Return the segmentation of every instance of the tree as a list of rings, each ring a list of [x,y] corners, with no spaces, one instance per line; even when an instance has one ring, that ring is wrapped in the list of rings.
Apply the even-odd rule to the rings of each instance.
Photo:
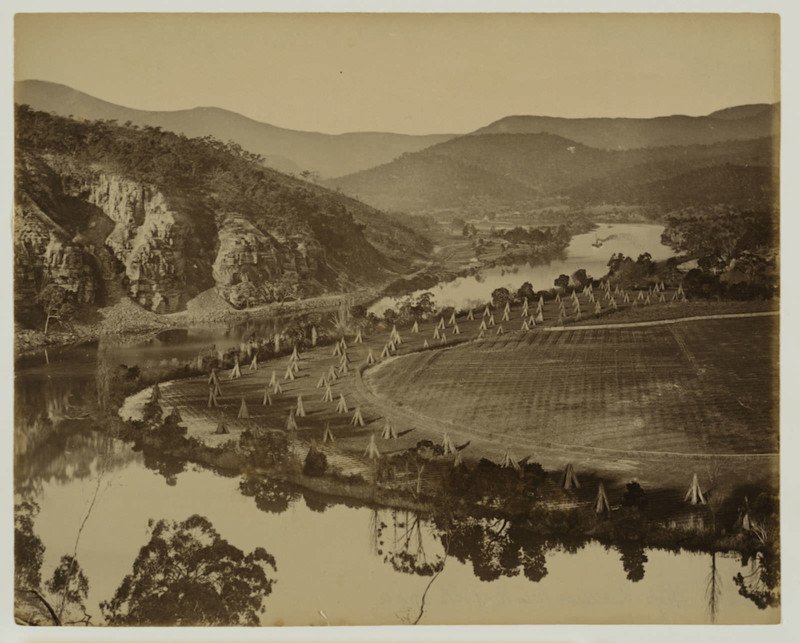
[[[591,279],[588,277],[585,269],[582,268],[575,271],[572,276],[570,282],[573,287],[577,289],[582,289]]]
[[[526,298],[531,302],[536,298],[536,294],[532,285],[530,282],[526,281],[520,287],[517,292],[517,299],[521,301]]]
[[[60,606],[57,610],[60,622],[65,625],[80,623],[88,624],[91,618],[86,611],[85,602],[88,595],[89,583],[77,560],[72,555],[63,555],[52,576],[46,583],[47,590],[55,597],[60,597],[56,602]],[[75,612],[80,611],[80,616]]]
[[[554,285],[556,288],[565,289],[569,286],[570,278],[566,274],[562,274],[554,280]]]
[[[34,520],[39,511],[39,506],[33,502],[24,502],[14,506],[14,568],[15,588],[20,589],[25,588],[35,590],[40,589],[41,579],[41,569],[45,547],[40,538],[33,532]]]
[[[58,321],[63,325],[71,318],[75,311],[75,307],[69,298],[68,292],[53,282],[48,282],[39,291],[36,296],[36,301],[41,307],[45,316],[44,329],[44,334],[48,333],[50,321]]]
[[[501,287],[492,291],[491,295],[493,304],[496,307],[500,307],[505,305],[509,301],[511,297],[510,292],[508,289],[509,288]]]
[[[175,625],[214,625],[218,626],[257,625],[264,610],[263,601],[271,592],[274,581],[268,576],[276,570],[275,560],[267,551],[260,547],[247,554],[223,540],[207,518],[195,514],[182,522],[160,520],[152,526],[151,539],[141,549],[133,564],[132,572],[125,576],[112,599],[101,603],[103,613],[109,625],[145,625],[152,626]]]

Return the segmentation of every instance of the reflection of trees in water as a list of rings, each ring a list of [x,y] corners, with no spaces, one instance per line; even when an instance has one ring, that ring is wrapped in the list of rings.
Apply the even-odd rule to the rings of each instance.
[[[444,551],[430,555],[428,550],[438,543],[438,548],[442,550],[441,537],[430,523],[424,521],[418,513],[405,510],[395,510],[381,511],[373,508],[370,523],[374,551],[396,570],[402,573],[431,576],[443,569],[446,555]]]
[[[772,547],[762,552],[757,552],[751,555],[742,554],[742,567],[747,568],[745,572],[738,572],[733,580],[738,589],[738,593],[752,602],[760,609],[765,609],[769,607],[777,607],[780,603],[780,565],[779,556]]]
[[[643,547],[640,543],[632,541],[616,544],[616,546],[621,555],[620,559],[627,578],[632,582],[638,582],[644,578],[645,572],[645,564],[649,561]]]
[[[281,513],[287,510],[291,504],[300,498],[301,494],[288,488],[279,482],[265,478],[252,475],[245,475],[240,482],[239,487],[241,493],[246,496],[254,498],[256,506],[261,510],[270,513]]]

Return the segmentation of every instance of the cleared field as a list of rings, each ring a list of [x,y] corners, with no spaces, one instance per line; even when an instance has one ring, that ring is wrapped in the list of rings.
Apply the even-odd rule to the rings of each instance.
[[[453,426],[456,430],[501,440],[505,436],[537,443],[630,451],[690,454],[744,454],[778,452],[777,383],[772,347],[777,346],[777,325],[774,317],[709,320],[641,328],[569,330],[549,333],[508,333],[449,350],[412,353],[369,370],[364,376],[370,389],[394,404]]]

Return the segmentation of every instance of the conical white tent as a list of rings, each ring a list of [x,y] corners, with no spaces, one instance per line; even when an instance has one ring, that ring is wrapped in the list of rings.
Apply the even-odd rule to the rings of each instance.
[[[342,352],[341,351],[341,346],[338,342],[334,344],[334,348],[332,352],[332,356],[341,356]]]
[[[483,315],[484,318],[489,316],[491,314],[489,305],[487,304],[484,310]]]
[[[298,395],[297,397],[296,412],[297,417],[306,417],[306,412],[304,406],[302,395]]]
[[[375,440],[375,436],[374,434],[370,436],[370,440],[365,451],[365,456],[369,457],[369,459],[374,460],[380,458],[380,453],[376,444]]]
[[[428,348],[429,346],[428,340],[426,338],[423,343],[423,348]]]
[[[273,370],[269,381],[269,386],[273,386],[276,384],[277,380],[276,372],[277,371]]]
[[[448,323],[450,325],[454,325],[456,322],[456,317],[455,312],[454,310],[450,317]]]
[[[509,450],[506,450],[502,461],[500,466],[503,468],[512,468],[516,470],[520,470],[520,466],[517,460],[513,458]]]
[[[340,393],[340,395],[336,409],[336,412],[340,414],[344,414],[348,412],[348,407],[344,395]]]
[[[363,343],[362,337],[362,333],[361,329],[358,329],[357,333],[354,340],[354,343],[359,344]]]
[[[440,339],[440,330],[438,326],[436,326],[434,331],[433,338],[436,339]]]
[[[666,303],[665,295],[662,291],[659,296],[659,302],[662,303]]]
[[[510,311],[510,304],[507,300],[504,307],[504,312],[507,313],[511,312]]]
[[[502,325],[499,325],[496,330],[496,335],[500,335],[504,333],[505,332]]]
[[[441,344],[446,344],[447,340],[445,331],[442,331],[440,341]]]
[[[471,321],[475,320],[474,319],[474,314],[472,309],[469,309],[467,316],[467,319]]]
[[[612,309],[616,310],[618,307],[616,300],[613,296],[610,301],[610,305]]]
[[[359,427],[364,427],[365,423],[361,412],[360,407],[357,406],[354,411],[353,418],[352,416],[351,425]]]
[[[270,395],[269,390],[267,386],[265,386],[263,398],[262,402],[262,406],[271,406],[272,404],[272,399]]]
[[[281,382],[276,381],[273,387],[273,394],[278,394],[282,393],[282,387],[280,383]]]
[[[342,351],[346,351],[346,350],[348,347],[347,343],[344,337],[343,336],[340,340],[340,347]]]
[[[572,464],[568,463],[563,474],[561,484],[562,488],[566,490],[576,489],[580,489],[580,484],[576,475]]]
[[[495,326],[495,319],[493,314],[490,314],[489,319],[489,326],[491,327]]]
[[[477,339],[483,339],[485,336],[485,331],[482,329],[481,329],[478,334]]]
[[[316,385],[317,390],[318,389],[323,388],[326,384],[327,383],[325,375],[323,374],[319,379]]]
[[[232,369],[230,374],[229,379],[234,380],[232,379],[237,379],[241,377],[241,372],[239,363],[238,358],[235,362],[233,369]]]
[[[218,384],[219,382],[218,376],[215,368],[212,368],[208,381],[209,384]]]
[[[628,294],[629,293],[625,292],[623,298],[623,302],[626,303],[630,303],[630,299]]]
[[[456,453],[456,449],[454,444],[451,439],[448,432],[446,430],[443,435],[442,443],[443,453],[445,455]]]
[[[338,373],[341,374],[347,374],[349,371],[349,366],[347,362],[341,362],[338,368]]]
[[[539,311],[534,322],[541,323],[544,321],[543,312],[541,311]]]
[[[556,293],[555,300],[558,304],[559,303],[561,302],[561,298],[559,293]]]
[[[411,330],[411,332],[415,334],[419,332],[419,325],[417,320],[415,320]]]
[[[595,512],[598,514],[606,513],[610,513],[610,507],[609,503],[604,486],[603,482],[601,481],[598,486],[598,490],[595,502]]]
[[[460,329],[457,323],[453,325],[452,330],[453,334],[457,335],[460,334]]]
[[[692,505],[701,504],[705,505],[706,501],[699,485],[698,476],[694,472],[691,484],[685,496],[684,501],[689,501]]]
[[[446,326],[443,317],[440,317],[439,324],[438,322],[437,328],[440,329],[444,329]]]
[[[479,330],[483,331],[487,330],[487,326],[485,320],[486,319],[482,319],[481,323],[479,327]]]
[[[335,441],[334,437],[331,431],[329,423],[326,423],[323,435],[323,443],[331,443]]]
[[[289,414],[287,420],[286,429],[289,431],[296,431],[298,428],[298,426],[295,419],[294,410],[290,408]]]
[[[527,320],[523,320],[521,327],[521,330],[524,331],[529,331],[530,329]]]
[[[637,298],[636,296],[637,301],[643,301],[644,299],[644,295],[642,290],[639,290],[638,293]]]
[[[288,365],[283,378],[285,380],[283,381],[289,380],[293,381],[296,379],[294,371],[291,366],[292,365]]]
[[[372,350],[371,346],[368,350],[367,359],[366,357],[366,362],[368,365],[372,365],[375,363],[375,359]]]
[[[299,366],[297,361],[291,361],[289,365],[292,370],[295,374],[299,373]]]
[[[510,321],[508,311],[504,311],[501,321]]]
[[[337,380],[338,376],[333,365],[331,365],[327,373],[327,378],[328,382],[332,382]]]
[[[390,356],[389,351],[389,344],[385,345],[380,355],[381,359],[387,358]]]
[[[333,397],[332,390],[329,384],[326,383],[324,395],[323,394],[322,401],[325,402],[333,402]]]
[[[386,440],[391,439],[396,439],[397,437],[396,431],[390,421],[387,419],[384,425],[382,432],[381,437]]]
[[[651,303],[650,295],[647,295],[644,301],[645,306],[646,305],[650,305]]]
[[[239,419],[246,419],[250,418],[248,409],[246,403],[245,399],[242,395],[240,406],[237,417]]]
[[[216,393],[214,387],[209,387],[208,408],[217,407],[219,406]]]
[[[595,314],[599,314],[598,315],[602,312],[602,309],[600,301],[598,301],[600,300],[596,301],[594,309]]]
[[[299,360],[299,352],[298,354],[297,346],[295,345],[291,354],[291,359],[294,360]]]

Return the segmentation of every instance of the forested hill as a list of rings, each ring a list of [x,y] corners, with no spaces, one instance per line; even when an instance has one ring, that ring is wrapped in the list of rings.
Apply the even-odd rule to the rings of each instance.
[[[36,80],[24,80],[15,83],[15,99],[18,104],[28,104],[34,109],[82,120],[115,120],[120,123],[130,122],[140,126],[158,127],[191,137],[212,136],[223,141],[233,141],[252,152],[261,154],[266,165],[280,171],[299,174],[304,171],[319,173],[324,178],[344,175],[390,161],[402,153],[417,151],[452,137],[452,134],[411,135],[388,132],[354,132],[338,134],[293,130],[254,120],[236,112],[214,107],[201,107],[171,111],[151,111],[135,109],[102,100],[62,84]]]
[[[669,146],[694,145],[706,145],[735,140],[745,140],[772,136],[776,135],[780,109],[779,105],[756,104],[738,106],[720,110],[704,116],[675,115],[652,118],[565,118],[541,116],[508,116],[477,130],[474,134],[523,134],[546,133],[558,135],[592,147],[614,150]]]
[[[716,173],[713,195],[724,203],[752,206],[772,203],[776,187],[773,180],[774,140],[768,137],[700,145],[680,145],[624,150],[600,149],[552,134],[482,134],[459,137],[413,154],[404,155],[390,163],[326,183],[378,208],[416,212],[432,212],[478,205],[488,210],[495,208],[526,209],[542,199],[553,199],[580,206],[611,203],[642,204],[668,208],[675,202],[690,201],[708,202],[708,195],[699,181],[676,181],[678,177],[698,172],[710,176],[709,169],[730,166],[739,170]],[[737,180],[745,173],[755,190],[745,193]],[[672,188],[662,188],[671,182]]]
[[[81,122],[32,110],[25,105],[16,108],[16,139],[15,268],[18,303],[31,302],[44,284],[54,284],[79,303],[100,304],[125,292],[148,309],[159,311],[177,310],[198,293],[213,286],[237,307],[375,284],[409,268],[414,258],[425,254],[429,243],[390,217],[352,199],[265,168],[259,158],[236,145],[224,144],[209,137],[195,139],[149,127],[123,126],[108,122]]]

